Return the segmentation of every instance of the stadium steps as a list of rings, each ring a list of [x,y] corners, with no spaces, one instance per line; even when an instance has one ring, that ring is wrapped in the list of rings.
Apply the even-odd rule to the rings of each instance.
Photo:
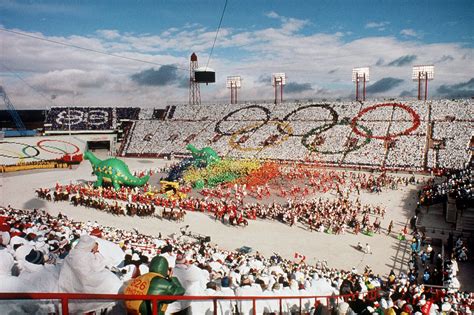
[[[467,231],[474,232],[474,209],[465,209],[461,217],[460,224],[461,225],[457,228],[460,229],[462,231]]]

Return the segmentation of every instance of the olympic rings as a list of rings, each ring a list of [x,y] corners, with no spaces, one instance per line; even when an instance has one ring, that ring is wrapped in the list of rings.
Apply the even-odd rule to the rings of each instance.
[[[46,147],[48,148],[55,149],[62,152],[64,154],[70,154],[67,151],[58,147],[46,145],[42,145],[42,147]],[[57,153],[55,154],[59,154],[61,153]],[[42,148],[43,150],[45,149],[43,148]]]
[[[316,107],[322,108],[328,110],[332,117],[331,116],[331,121],[330,123],[326,123],[321,127],[324,129],[323,131],[327,130],[333,127],[337,123],[338,119],[338,113],[328,104],[312,104],[308,105],[302,106],[288,113],[282,120],[283,121],[287,122],[290,117],[298,112],[307,108]],[[277,127],[280,133],[285,133],[284,129],[283,129],[279,126]],[[304,134],[299,134],[293,133],[292,136],[304,136]]]
[[[402,135],[406,135],[412,132],[418,128],[420,124],[420,118],[418,114],[411,108],[403,104],[393,103],[386,103],[384,104],[379,104],[375,105],[365,108],[357,114],[357,116],[353,118],[351,123],[352,129],[355,133],[361,136],[365,137],[369,137],[374,139],[387,140],[392,140],[392,139]],[[385,136],[369,135],[359,130],[357,122],[362,116],[368,112],[380,107],[390,107],[390,106],[394,107],[398,107],[406,111],[413,117],[412,126],[396,134],[389,134]]]
[[[0,148],[0,150],[9,153],[13,155],[0,153],[0,157],[15,159],[28,159],[30,158],[38,160],[42,160],[44,159],[37,157],[41,154],[40,150],[50,153],[59,155],[72,154],[77,154],[80,150],[78,146],[70,142],[62,140],[56,139],[46,139],[40,141],[35,144],[37,145],[31,145],[26,143],[7,141],[0,141],[0,144],[12,144],[19,145],[23,146],[20,153],[10,150]],[[74,147],[74,152],[69,152],[66,150],[59,147],[43,144],[46,142],[60,142]],[[53,149],[53,150],[46,149],[48,148]]]
[[[74,152],[68,152],[60,149],[63,153],[68,154],[75,154],[79,152],[80,150],[78,146],[74,144],[67,141],[56,139],[45,139],[38,142],[37,141],[37,146],[46,152],[56,154],[63,154],[61,153],[60,153],[48,150],[43,147],[47,147],[52,148],[59,149],[57,148],[49,146],[44,146],[43,143],[46,142],[59,142],[67,144],[72,146],[75,148]]]
[[[24,158],[21,154],[17,153],[17,152],[4,149],[0,149],[1,150],[5,152],[8,152],[13,154],[18,155],[17,158],[22,159]],[[1,153],[0,156],[3,156]]]
[[[8,158],[18,159],[19,157],[20,159],[27,158],[33,158],[37,157],[40,153],[40,151],[34,146],[29,144],[17,142],[4,141],[0,141],[0,145],[2,143],[6,143],[22,145],[24,146],[22,150],[22,151],[25,156],[13,156],[4,154],[0,154],[0,156]],[[26,151],[29,147],[37,152],[33,155],[26,153]],[[7,151],[10,152],[12,151]]]
[[[244,127],[238,130],[232,134],[229,140],[229,145],[234,149],[245,152],[258,151],[269,147],[276,146],[280,144],[288,139],[292,133],[292,129],[289,124],[285,124],[280,121],[269,121],[269,123],[278,126],[276,127],[286,128],[285,132],[279,141],[276,141],[271,144],[260,147],[248,148],[243,147],[238,143],[236,141],[237,136],[243,134],[248,133],[252,130],[256,130],[264,125],[259,124],[259,123]]]
[[[347,153],[355,151],[368,144],[372,140],[369,136],[373,132],[365,126],[359,125],[359,127],[365,131],[368,136],[366,136],[364,141],[360,144],[350,147],[346,149],[335,151],[326,151],[318,150],[316,146],[311,143],[308,143],[308,138],[314,135],[318,135],[329,129],[322,128],[325,126],[317,127],[312,129],[302,137],[301,142],[309,151],[313,152],[317,152],[325,155]],[[342,121],[334,125],[342,125],[342,126],[346,125],[351,126],[350,122]]]
[[[245,133],[249,133],[255,131],[262,126],[266,124],[270,119],[270,110],[267,108],[263,106],[257,105],[248,105],[250,106],[243,107],[233,111],[224,116],[220,121],[219,120],[215,126],[215,127],[214,131],[219,134],[223,135],[232,136],[233,134],[232,132],[228,131],[223,132],[220,128],[221,123],[225,121],[229,121],[227,119],[233,115],[243,110],[247,109],[254,108],[262,110],[265,114],[266,117],[261,123],[253,125],[253,127],[247,130],[246,126],[242,129],[246,129]]]

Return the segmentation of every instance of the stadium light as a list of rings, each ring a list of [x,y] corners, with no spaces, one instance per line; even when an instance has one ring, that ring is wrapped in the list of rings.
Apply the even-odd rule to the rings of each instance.
[[[425,80],[425,89],[424,94],[425,94],[424,98],[425,102],[427,100],[428,88],[428,81],[434,79],[434,65],[415,65],[412,69],[412,80],[414,81],[418,81],[418,100],[421,100],[422,85],[421,82]]]
[[[366,82],[369,82],[370,78],[370,68],[368,67],[357,67],[352,69],[352,82],[355,82],[356,88],[356,101],[359,101],[359,81],[362,81],[363,87],[363,96],[362,100],[365,101],[366,95]]]
[[[275,94],[275,98],[274,103],[277,104],[278,102],[278,95],[277,90],[278,92],[278,86],[280,89],[280,103],[283,102],[283,86],[286,85],[286,74],[284,73],[273,73],[271,78],[272,80],[272,85],[274,88]]]
[[[237,104],[237,89],[241,88],[241,82],[242,80],[240,76],[229,76],[227,77],[226,86],[228,88],[230,88],[231,94],[231,104]]]

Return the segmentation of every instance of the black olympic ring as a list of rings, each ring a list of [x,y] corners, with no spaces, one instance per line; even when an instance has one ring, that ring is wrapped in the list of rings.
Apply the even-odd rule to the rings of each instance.
[[[1,154],[0,152],[0,156],[8,158],[18,159],[19,158],[33,158],[37,157],[40,153],[40,152],[35,146],[24,143],[7,141],[0,141],[0,145],[2,143],[10,143],[14,144],[23,145],[24,146],[22,150],[22,151],[25,155],[27,154],[26,151],[28,148],[31,148],[36,151],[36,154],[34,155],[30,155],[22,157],[6,155],[7,154]]]
[[[355,151],[368,144],[371,140],[372,131],[366,127],[361,125],[357,125],[366,132],[367,135],[362,143],[348,149],[341,150],[335,151],[321,151],[316,148],[313,144],[308,144],[308,138],[314,135],[318,135],[325,131],[329,130],[327,129],[323,130],[323,127],[317,127],[312,129],[302,137],[301,142],[309,151],[313,152],[317,152],[324,155],[337,154],[349,153],[350,152]],[[346,125],[352,127],[351,123],[346,121],[341,121],[335,125],[342,125],[342,126]]]
[[[282,120],[282,122],[287,122],[290,117],[295,114],[299,111],[307,108],[316,107],[324,108],[324,109],[328,110],[332,117],[332,121],[330,123],[326,123],[322,126],[316,128],[322,128],[321,132],[325,131],[333,127],[337,123],[339,116],[337,112],[328,104],[309,104],[311,105],[306,105],[299,107],[296,109],[287,114]],[[278,124],[277,128],[279,132],[283,134],[287,134],[287,133],[284,128],[283,128],[279,125]],[[293,134],[289,136],[305,136],[305,134],[299,134],[293,133]]]
[[[228,136],[232,136],[233,132],[227,131],[223,132],[220,128],[220,126],[223,121],[227,121],[228,118],[240,111],[251,108],[257,108],[261,110],[265,113],[266,117],[265,120],[263,120],[261,124],[257,125],[257,126],[245,131],[245,133],[249,133],[253,132],[257,130],[262,126],[266,124],[267,124],[270,119],[270,110],[267,108],[263,106],[257,105],[248,105],[250,106],[243,107],[233,111],[227,114],[220,120],[216,123],[214,131],[219,134]]]

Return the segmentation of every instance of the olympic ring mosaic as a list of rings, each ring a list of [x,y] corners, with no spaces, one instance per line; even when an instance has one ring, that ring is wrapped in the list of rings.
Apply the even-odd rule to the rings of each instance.
[[[46,139],[39,141],[34,145],[21,142],[5,141],[0,141],[0,144],[11,144],[23,146],[19,152],[3,148],[0,147],[0,157],[15,159],[27,159],[31,158],[39,160],[44,160],[38,157],[42,151],[58,155],[64,155],[68,154],[72,155],[80,152],[80,148],[76,145],[70,142],[62,140],[56,139]],[[58,142],[64,144],[73,148],[73,150],[69,150],[63,149],[59,147],[45,144],[46,143],[53,143]],[[1,151],[6,152],[11,154],[1,153]],[[56,150],[56,151],[49,150],[51,149]]]
[[[4,143],[7,144],[11,144],[22,145],[23,147],[20,153],[14,152],[16,151],[7,150],[0,148],[1,151],[9,152],[15,154],[16,154],[16,156],[8,155],[1,153],[0,154],[1,157],[17,159],[20,158],[20,159],[25,158],[33,158],[37,157],[40,153],[40,152],[35,146],[28,144],[19,142],[1,141],[0,140],[0,144]],[[28,148],[35,150],[35,154],[33,155],[27,153]],[[24,155],[21,154],[23,153]]]
[[[311,130],[302,137],[301,142],[309,151],[318,153],[326,155],[335,154],[342,154],[352,152],[357,150],[368,144],[372,140],[368,135],[365,139],[362,143],[358,143],[354,146],[351,146],[342,150],[336,150],[330,151],[328,150],[324,151],[317,148],[318,146],[313,144],[308,141],[309,138],[313,136],[317,136],[328,130],[321,127],[316,127]],[[358,127],[364,130],[369,136],[373,132],[365,126],[359,125]],[[334,125],[347,126],[353,126],[349,122],[341,121]]]
[[[234,132],[229,140],[229,145],[233,148],[242,151],[246,152],[255,151],[259,151],[265,148],[276,146],[287,140],[292,133],[291,127],[287,125],[285,127],[283,122],[279,121],[270,121],[269,123],[281,128],[285,128],[285,134],[277,141],[275,141],[268,145],[264,145],[259,147],[242,147],[240,143],[236,142],[237,136],[250,132],[249,130],[255,129],[258,124],[257,130],[264,125],[259,123],[244,127]]]
[[[223,136],[230,136],[229,145],[234,149],[242,151],[257,151],[280,144],[285,141],[291,136],[296,137],[302,137],[301,142],[309,151],[316,152],[323,154],[333,154],[346,153],[355,151],[368,144],[372,139],[385,140],[391,140],[400,136],[409,134],[416,130],[420,125],[420,117],[413,109],[403,104],[393,103],[385,103],[383,104],[378,104],[364,108],[352,119],[347,118],[339,121],[339,115],[335,109],[329,104],[313,104],[301,106],[289,112],[282,118],[272,117],[269,109],[263,106],[257,105],[251,105],[240,108],[230,112],[217,122],[214,129],[215,132]],[[412,126],[398,133],[383,135],[374,135],[372,131],[367,127],[363,126],[359,121],[367,113],[382,107],[400,108],[410,114],[412,119]],[[318,145],[309,142],[310,137],[319,135],[331,129],[337,125],[346,125],[351,127],[354,135],[364,138],[363,142],[357,141],[356,145],[346,145],[346,150],[324,151],[318,149]],[[328,111],[330,118],[323,120],[324,124],[320,126],[312,128],[307,133],[295,133],[291,123],[291,118],[299,112],[309,108],[321,108]],[[252,148],[246,148],[236,141],[237,136],[241,135],[254,133],[266,124],[275,124],[280,135],[287,135],[282,137],[276,142],[272,142],[266,145]],[[237,113],[247,109],[257,109],[261,111],[265,114],[265,118],[259,122],[247,125],[234,132],[230,130],[221,130],[221,124]]]
[[[74,126],[83,123],[90,125],[98,126],[103,125],[108,123],[111,117],[111,113],[105,109],[71,109],[69,110],[64,110],[58,113],[55,121],[58,125],[62,125],[66,126],[69,125]]]
[[[418,114],[411,108],[403,104],[393,103],[386,103],[384,104],[379,104],[375,105],[365,108],[357,114],[357,116],[353,118],[351,123],[353,131],[358,135],[364,137],[369,137],[373,139],[386,140],[391,140],[402,135],[405,135],[409,134],[418,128],[420,124],[420,118]],[[360,120],[362,116],[371,111],[383,107],[397,107],[402,109],[408,112],[412,117],[412,126],[398,133],[394,134],[389,134],[384,136],[378,135],[369,135],[365,132],[361,131],[358,126],[357,121]]]

